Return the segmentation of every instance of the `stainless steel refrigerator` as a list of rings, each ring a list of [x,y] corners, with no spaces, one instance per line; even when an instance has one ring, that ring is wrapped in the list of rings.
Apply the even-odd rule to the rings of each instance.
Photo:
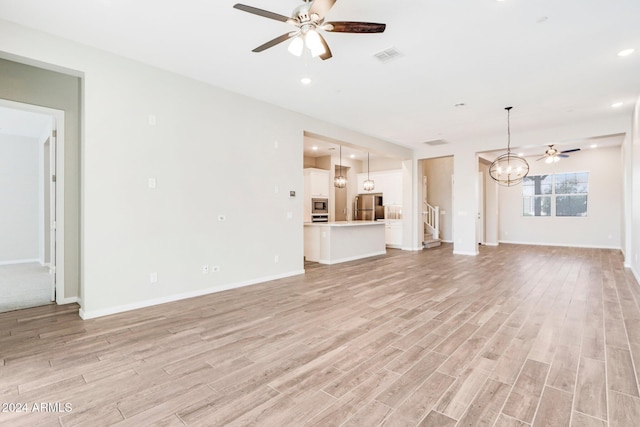
[[[354,206],[354,216],[355,220],[366,220],[371,221],[379,219],[384,219],[384,214],[383,197],[382,193],[369,193],[367,194],[359,194],[355,197]]]

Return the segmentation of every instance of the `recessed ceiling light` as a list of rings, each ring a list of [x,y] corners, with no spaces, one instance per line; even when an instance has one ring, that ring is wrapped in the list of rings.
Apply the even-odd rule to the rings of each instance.
[[[594,149],[598,147],[598,145],[596,144],[591,144],[590,148]]]
[[[458,103],[453,105],[455,106],[453,107],[462,107],[466,106],[466,103]]]
[[[630,49],[626,49],[619,52],[618,53],[617,55],[623,57],[627,56],[633,53],[635,49],[631,48]]]
[[[318,147],[316,146],[312,146],[312,150],[315,151],[319,150],[318,149]]]
[[[309,77],[302,77],[300,80],[301,83],[305,85],[309,85],[311,82],[311,78]]]
[[[621,102],[617,102],[613,104],[612,103],[611,107],[616,108],[618,108],[622,106],[624,104]]]
[[[521,152],[519,153],[518,154],[519,157],[523,157],[524,155],[525,154]]]
[[[356,155],[352,154],[351,153],[350,158],[354,159],[352,158],[355,158],[355,156]]]

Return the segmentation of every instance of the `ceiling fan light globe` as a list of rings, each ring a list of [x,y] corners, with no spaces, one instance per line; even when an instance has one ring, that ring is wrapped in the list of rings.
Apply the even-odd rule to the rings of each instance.
[[[560,157],[554,157],[553,160],[553,162],[558,162],[560,159]]]
[[[555,160],[553,160],[554,158],[550,156],[549,158],[548,156],[546,160],[545,158],[545,163],[549,164],[553,162]]]
[[[288,47],[288,51],[292,54],[299,57],[302,53],[304,47],[304,43],[301,38],[300,36],[299,36],[292,39],[291,43],[289,43]]]
[[[312,56],[315,57],[324,54],[326,51],[322,42],[319,34],[314,30],[310,28],[305,35],[305,43],[307,47],[311,52]]]

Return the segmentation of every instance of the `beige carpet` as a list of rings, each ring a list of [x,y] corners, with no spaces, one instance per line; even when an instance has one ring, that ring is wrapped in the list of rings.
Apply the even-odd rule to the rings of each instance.
[[[50,303],[53,277],[49,272],[48,268],[42,266],[38,263],[25,263],[21,264],[0,265],[0,312],[4,312],[19,309],[49,304]]]

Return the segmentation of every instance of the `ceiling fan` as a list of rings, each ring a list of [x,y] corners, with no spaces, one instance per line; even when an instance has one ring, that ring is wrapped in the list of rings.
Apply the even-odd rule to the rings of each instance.
[[[333,6],[337,0],[303,0],[304,4],[294,9],[290,18],[282,15],[242,4],[235,4],[233,8],[289,24],[297,28],[293,31],[286,33],[255,48],[252,52],[261,52],[287,40],[292,39],[288,49],[291,53],[297,56],[301,55],[305,45],[310,50],[313,57],[319,56],[323,60],[331,58],[332,54],[325,39],[318,31],[353,33],[383,33],[387,25],[378,23],[345,21],[324,22],[325,15]]]
[[[546,163],[551,163],[556,162],[560,160],[560,158],[565,158],[569,157],[568,153],[580,151],[580,148],[573,149],[561,151],[555,148],[553,144],[550,144],[542,157],[538,158],[537,161],[544,159]]]

